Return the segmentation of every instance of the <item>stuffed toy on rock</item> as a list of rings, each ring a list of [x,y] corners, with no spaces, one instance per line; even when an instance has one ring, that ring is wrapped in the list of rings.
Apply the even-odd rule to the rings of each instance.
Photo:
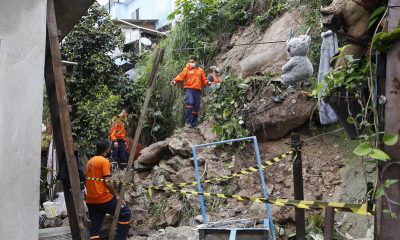
[[[310,36],[306,35],[302,35],[298,37],[290,39],[287,44],[287,51],[291,59],[282,67],[282,71],[283,75],[281,77],[283,83],[290,86],[297,86],[304,82],[308,81],[311,76],[312,76],[313,72],[313,68],[312,64],[307,55],[310,47],[311,40]]]

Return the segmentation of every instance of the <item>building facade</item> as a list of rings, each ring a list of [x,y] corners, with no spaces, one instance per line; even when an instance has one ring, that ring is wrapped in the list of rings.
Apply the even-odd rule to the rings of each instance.
[[[127,19],[141,21],[149,20],[150,21],[154,21],[154,26],[156,30],[162,29],[166,29],[172,25],[172,21],[169,20],[168,17],[175,9],[175,0],[110,0],[108,4],[105,6],[108,10],[113,19]]]

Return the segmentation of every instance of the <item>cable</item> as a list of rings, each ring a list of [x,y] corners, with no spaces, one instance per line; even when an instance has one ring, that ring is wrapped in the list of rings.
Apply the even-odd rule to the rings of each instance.
[[[250,43],[234,44],[224,45],[220,47],[222,48],[231,48],[239,46],[245,46],[256,45],[269,44],[284,43],[288,42],[285,40],[279,40],[275,41],[270,41],[254,43]],[[215,44],[211,43],[204,43],[206,44],[202,47],[183,48],[171,48],[168,50],[175,51],[194,50],[210,48],[214,48],[216,47]],[[211,45],[208,47],[206,47],[206,45]]]
[[[337,129],[333,131],[321,134],[307,139],[302,142],[307,142],[321,137],[327,135],[337,132],[344,130],[344,128],[339,128],[341,129]]]

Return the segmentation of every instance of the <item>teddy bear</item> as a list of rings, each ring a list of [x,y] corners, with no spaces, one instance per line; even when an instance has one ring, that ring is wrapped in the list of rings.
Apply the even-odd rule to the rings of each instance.
[[[303,82],[307,81],[312,76],[313,72],[313,66],[307,55],[310,47],[311,40],[310,36],[306,35],[301,35],[301,36],[289,39],[287,43],[287,51],[290,57],[289,61],[282,67],[282,74],[281,78],[282,82],[286,85],[292,86],[296,86]]]

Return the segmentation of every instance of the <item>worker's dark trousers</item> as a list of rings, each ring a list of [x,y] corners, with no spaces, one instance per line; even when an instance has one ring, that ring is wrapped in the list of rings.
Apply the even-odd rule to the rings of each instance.
[[[128,160],[128,156],[125,147],[125,141],[121,140],[117,140],[118,144],[118,148],[114,147],[114,141],[112,144],[112,155],[113,159],[117,161],[121,169],[122,169],[126,168]]]
[[[91,221],[90,233],[91,239],[100,239],[100,232],[102,223],[105,216],[107,214],[113,215],[115,211],[118,202],[115,198],[110,201],[106,203],[102,204],[87,204],[89,212],[89,218]],[[127,206],[121,207],[121,209],[118,221],[117,234],[115,240],[126,240],[128,232],[130,225],[131,211]]]
[[[190,124],[191,127],[196,127],[198,122],[198,116],[200,108],[201,95],[201,91],[190,89],[185,89],[185,122],[186,124]]]

